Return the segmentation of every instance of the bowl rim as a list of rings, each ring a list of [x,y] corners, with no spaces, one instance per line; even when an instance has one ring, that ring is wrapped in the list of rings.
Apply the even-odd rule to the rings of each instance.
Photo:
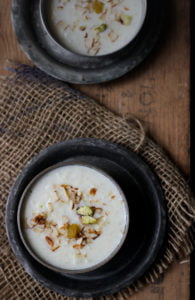
[[[122,189],[115,179],[102,169],[92,165],[92,164],[76,161],[62,161],[47,168],[36,174],[27,185],[24,190],[20,198],[18,203],[17,216],[17,224],[20,237],[25,247],[31,256],[39,263],[47,268],[59,273],[64,274],[78,274],[90,272],[96,270],[104,265],[110,261],[119,251],[122,247],[126,239],[128,232],[129,228],[130,218],[129,207],[127,199]],[[66,167],[67,166],[81,166],[85,167],[90,168],[100,173],[111,181],[115,186],[119,192],[122,198],[124,204],[126,217],[125,215],[125,223],[124,232],[120,241],[114,249],[108,256],[98,263],[86,268],[78,269],[71,269],[61,268],[46,262],[45,260],[39,257],[36,253],[29,245],[28,243],[22,228],[22,210],[25,203],[25,198],[33,184],[41,177],[47,173],[55,169],[62,167]]]

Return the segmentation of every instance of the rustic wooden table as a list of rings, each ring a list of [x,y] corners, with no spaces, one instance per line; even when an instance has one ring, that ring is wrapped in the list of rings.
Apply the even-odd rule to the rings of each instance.
[[[169,153],[187,176],[189,173],[189,127],[190,118],[189,111],[190,102],[189,91],[189,64],[190,60],[189,49],[189,0],[170,0],[171,15],[169,27],[166,35],[159,48],[148,60],[135,70],[126,76],[114,82],[99,85],[87,86],[76,86],[76,88],[93,97],[121,115],[134,114],[143,121],[148,131]],[[189,286],[190,280],[190,264],[188,258],[186,261],[178,263],[171,267],[159,282],[149,286],[131,298],[133,300],[187,300],[190,296]],[[0,0],[0,75],[4,75],[8,72],[4,69],[5,59],[9,59],[18,62],[30,64],[30,62],[21,50],[15,38],[12,28],[10,18],[10,10],[11,0]]]

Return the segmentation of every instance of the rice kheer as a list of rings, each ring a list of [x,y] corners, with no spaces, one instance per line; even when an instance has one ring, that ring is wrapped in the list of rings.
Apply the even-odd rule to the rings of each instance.
[[[146,13],[147,0],[66,0],[49,0],[47,4],[48,6],[48,19],[50,28],[54,36],[62,46],[64,46],[74,52],[85,55],[105,55],[117,51],[132,41],[139,31],[144,21]]]
[[[124,238],[124,235],[128,225],[128,216],[123,195],[117,185],[108,177],[96,169],[87,166],[79,165],[66,165],[48,171],[39,177],[33,184],[23,200],[22,219],[22,231],[28,246],[39,258],[50,265],[68,270],[80,270],[94,266],[102,262],[112,254]]]

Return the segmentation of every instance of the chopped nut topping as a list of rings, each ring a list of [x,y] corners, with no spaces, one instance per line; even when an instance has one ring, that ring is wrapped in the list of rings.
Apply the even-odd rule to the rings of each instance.
[[[96,219],[90,216],[82,216],[81,218],[81,222],[84,224],[94,224],[96,221]]]
[[[82,216],[92,216],[94,212],[94,211],[93,207],[85,206],[81,207],[77,209],[77,214],[81,215]]]
[[[119,34],[121,35],[124,33],[116,26],[120,26],[115,24],[119,22],[123,25],[129,25],[132,21],[132,16],[128,15],[130,10],[131,3],[124,3],[123,0],[74,0],[75,1],[67,0],[57,2],[52,11],[52,16],[55,21],[55,25],[57,24],[58,28],[59,38],[63,40],[61,41],[66,43],[61,36],[62,30],[67,31],[63,37],[69,39],[70,35],[77,30],[82,31],[76,35],[68,41],[72,44],[72,50],[76,49],[77,43],[77,37],[80,44],[81,53],[85,54],[96,55],[102,51],[101,55],[104,54],[107,43],[113,42],[117,39]],[[103,33],[98,41],[93,35],[93,31],[100,33],[105,32],[108,28],[116,31],[117,37],[113,38],[106,39]],[[72,18],[69,18],[69,12],[71,13],[73,7],[76,13],[75,13]],[[72,2],[71,8],[65,6],[70,2]],[[98,25],[99,24],[98,20],[102,20],[102,24]],[[86,34],[82,35],[81,32],[85,32],[87,30]],[[94,26],[92,26],[92,22],[88,22],[92,19]],[[89,37],[90,41],[86,41]],[[82,49],[84,45],[86,49]],[[113,52],[114,50],[117,45],[113,48]]]
[[[119,21],[124,25],[129,25],[132,21],[133,18],[131,18],[133,17],[128,15],[122,14],[121,13]]]
[[[77,190],[79,189],[72,187],[74,186],[68,185],[67,185],[64,184],[60,186],[63,187],[70,201],[71,199],[72,203],[72,209],[73,209],[75,204],[77,204],[81,201],[82,197],[82,193]]]
[[[91,243],[101,235],[102,231],[102,226],[104,223],[104,218],[106,213],[102,217],[103,208],[99,207],[91,206],[77,206],[80,201],[84,201],[82,194],[76,186],[76,188],[70,185],[62,184],[64,185],[54,185],[53,187],[55,194],[55,198],[51,196],[52,202],[47,203],[48,207],[48,211],[36,215],[33,211],[32,227],[28,226],[27,228],[31,228],[33,230],[38,233],[45,233],[45,239],[47,243],[50,247],[50,250],[54,252],[62,246],[63,241],[67,244],[71,244],[75,251],[79,251],[86,245]],[[60,222],[63,224],[60,228],[59,224],[48,218],[58,205],[62,205],[61,203],[53,205],[57,202],[62,202],[64,206],[70,202],[72,208],[79,217],[78,221],[82,224],[87,225],[82,227],[78,224],[70,224],[70,220],[66,215],[62,215]],[[94,188],[91,188],[89,192],[91,195],[95,195],[98,189]],[[100,200],[94,200],[93,202],[98,205],[100,203],[104,205]],[[94,45],[96,40],[92,40],[92,48]],[[68,200],[64,201],[64,195]],[[65,192],[65,195],[62,194]],[[73,242],[76,240],[76,243]],[[25,222],[27,223],[27,219]]]
[[[68,196],[66,194],[64,190],[64,188],[62,188],[62,187],[58,185],[54,185],[53,187],[52,200],[56,202],[66,202],[68,200]]]
[[[68,228],[67,237],[70,239],[78,237],[80,230],[80,226],[77,224],[70,224],[72,225],[68,225]]]
[[[53,252],[60,248],[62,246],[59,245],[57,246],[56,247],[51,249]]]
[[[107,28],[107,24],[102,24],[94,29],[98,32],[104,32]]]
[[[95,0],[95,2],[94,0],[92,6],[94,11],[96,11],[94,12],[98,14],[102,13],[104,7],[104,3],[101,2],[97,0]]]
[[[90,229],[87,231],[91,234],[93,234],[93,235],[92,239],[96,239],[97,238],[101,235],[101,231],[99,231]]]
[[[33,220],[36,224],[41,225],[45,225],[46,221],[46,216],[44,215],[38,214],[40,215],[35,216]]]
[[[102,217],[97,218],[97,224],[101,225],[104,221],[105,220],[104,216],[100,216]]]
[[[54,246],[54,243],[52,239],[48,236],[46,236],[45,239],[48,244],[52,247]]]
[[[119,36],[113,31],[115,30],[111,30],[108,34],[108,36],[111,41],[111,42],[115,42],[118,38]]]
[[[80,244],[75,244],[71,247],[76,248],[82,248],[84,247]]]
[[[95,188],[91,188],[89,192],[91,196],[92,195],[96,195],[97,189]]]
[[[38,227],[40,228],[34,227],[32,228],[34,232],[40,233],[44,232],[44,228],[42,228]]]
[[[95,213],[100,214],[102,213],[103,209],[99,207],[94,207],[95,211]]]
[[[99,19],[101,20],[105,20],[107,15],[108,10],[107,7],[101,15],[100,15]]]
[[[67,224],[66,222],[64,225],[59,228],[63,230],[64,228],[64,230],[68,228],[69,226],[68,222]]]
[[[78,28],[82,31],[85,31],[86,30],[86,26],[81,26]],[[76,188],[75,189],[76,191]]]

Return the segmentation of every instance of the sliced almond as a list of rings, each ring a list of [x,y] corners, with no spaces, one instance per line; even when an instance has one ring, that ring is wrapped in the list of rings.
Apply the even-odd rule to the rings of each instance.
[[[82,249],[80,248],[84,247],[80,244],[75,244],[71,247],[76,248]]]
[[[48,236],[46,236],[45,238],[46,242],[50,245],[49,246],[53,247],[54,245],[54,243],[52,239]]]
[[[59,245],[57,246],[56,247],[51,249],[53,252],[60,248],[62,246]]]
[[[112,30],[108,33],[108,36],[111,42],[115,42],[119,37],[119,35],[114,32],[116,31]]]

